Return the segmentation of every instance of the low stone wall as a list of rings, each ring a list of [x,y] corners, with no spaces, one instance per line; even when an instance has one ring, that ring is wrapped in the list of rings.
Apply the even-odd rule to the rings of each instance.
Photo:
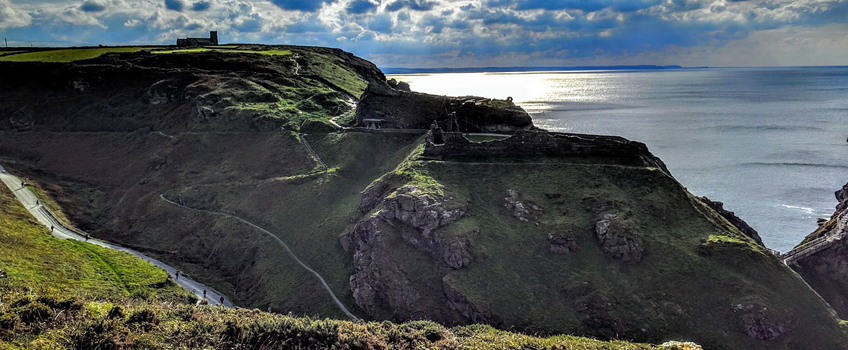
[[[655,167],[669,173],[663,162],[658,158],[651,154],[643,143],[631,141],[620,137],[561,133],[554,133],[543,130],[520,130],[510,137],[502,140],[482,142],[471,142],[460,133],[454,132],[444,132],[434,137],[431,131],[428,135],[423,157],[443,159],[497,157],[523,158],[542,157],[587,157],[616,158],[621,164]]]

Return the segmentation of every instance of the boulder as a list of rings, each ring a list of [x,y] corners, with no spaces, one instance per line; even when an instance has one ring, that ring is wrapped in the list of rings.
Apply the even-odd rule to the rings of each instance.
[[[595,231],[597,239],[601,246],[604,253],[616,259],[626,262],[637,262],[641,261],[644,253],[644,249],[641,238],[636,230],[625,223],[615,214],[605,214],[602,219],[595,224]]]
[[[766,307],[755,303],[741,303],[734,306],[734,312],[739,316],[743,329],[748,336],[754,339],[766,341],[773,340],[777,338],[789,329],[790,321],[781,319],[772,314]]]

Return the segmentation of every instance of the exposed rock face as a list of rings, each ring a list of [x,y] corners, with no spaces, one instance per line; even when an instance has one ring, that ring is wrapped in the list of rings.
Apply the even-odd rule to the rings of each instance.
[[[551,251],[557,253],[566,253],[578,251],[579,247],[576,237],[569,234],[553,233],[554,232],[547,234],[548,243],[549,242]]]
[[[340,243],[345,250],[353,252],[354,273],[350,278],[350,285],[356,304],[372,317],[407,319],[416,313],[415,304],[422,294],[414,288],[409,278],[387,248],[385,240],[392,235],[400,235],[406,243],[430,255],[441,264],[452,269],[460,269],[469,265],[474,259],[471,240],[478,232],[467,232],[460,235],[450,235],[439,229],[461,218],[467,210],[466,206],[455,203],[452,199],[425,192],[414,186],[404,186],[385,196],[387,183],[376,183],[364,192],[359,206],[360,210],[377,207],[378,211],[357,224],[353,230],[340,238]],[[398,221],[409,229],[395,226]],[[454,293],[454,300],[460,300]],[[379,201],[379,205],[372,204]]]
[[[843,187],[835,192],[835,196],[839,203],[836,208],[837,212],[844,211],[848,208],[848,182]]]
[[[385,199],[383,203],[384,210],[380,214],[387,219],[397,219],[419,230],[423,235],[428,236],[430,232],[439,227],[444,226],[458,219],[465,213],[466,209],[462,207],[451,209],[446,208],[444,204],[444,200],[439,200],[429,193],[424,193],[414,186],[404,186],[397,190],[395,196],[391,196]]]
[[[810,286],[835,309],[839,317],[843,319],[848,318],[848,238],[848,187],[848,183],[835,193],[836,199],[840,201],[831,219],[821,225],[818,230],[809,236],[791,251],[784,255],[785,259],[793,255],[797,256],[786,260],[794,270],[799,273]]]
[[[522,203],[520,200],[520,196],[517,190],[511,189],[507,191],[507,195],[504,199],[504,206],[511,214],[515,218],[521,221],[526,222],[534,219],[538,215],[542,213],[543,209],[532,202],[527,201]]]
[[[399,265],[387,251],[382,233],[378,228],[379,218],[373,217],[358,224],[350,235],[350,242],[354,247],[354,272],[349,281],[352,293],[357,305],[369,315],[390,318],[400,317],[405,318],[413,313],[415,304],[420,298],[420,293],[412,287],[409,277],[402,271],[398,269]]]
[[[741,303],[734,306],[734,313],[738,314],[745,332],[749,336],[754,339],[766,341],[777,339],[782,334],[789,330],[790,321],[780,320],[769,312],[768,308],[762,306],[754,303]]]
[[[411,90],[410,85],[407,83],[402,81],[398,81],[395,79],[389,79],[387,82],[389,86],[396,90],[410,92]]]
[[[713,201],[704,196],[699,198],[700,200],[718,213],[736,227],[744,234],[752,239],[761,246],[765,246],[757,231],[751,227],[742,219],[736,216],[734,212],[728,211],[723,208],[723,202]]]
[[[604,253],[616,259],[626,262],[640,262],[643,256],[644,250],[642,245],[642,241],[635,229],[622,222],[616,214],[605,214],[602,219],[595,224],[595,233]]]

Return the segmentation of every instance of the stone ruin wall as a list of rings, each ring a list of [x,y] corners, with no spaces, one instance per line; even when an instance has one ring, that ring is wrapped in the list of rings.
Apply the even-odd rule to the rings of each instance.
[[[452,132],[432,131],[428,134],[423,156],[436,159],[494,157],[522,158],[543,157],[583,157],[614,158],[623,163],[631,165],[655,167],[669,173],[664,163],[659,159],[651,154],[643,143],[631,141],[620,137],[576,134],[554,133],[543,130],[520,130],[510,137],[502,140],[479,142],[472,142],[465,138],[462,133]]]

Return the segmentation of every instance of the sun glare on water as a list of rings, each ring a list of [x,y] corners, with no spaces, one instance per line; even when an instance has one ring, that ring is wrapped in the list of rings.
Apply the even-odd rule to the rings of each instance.
[[[471,95],[491,98],[504,99],[511,96],[516,103],[531,101],[545,97],[550,90],[550,82],[546,74],[504,73],[441,73],[435,74],[392,75],[388,77],[409,83],[413,91],[440,95],[455,96],[466,96]]]

